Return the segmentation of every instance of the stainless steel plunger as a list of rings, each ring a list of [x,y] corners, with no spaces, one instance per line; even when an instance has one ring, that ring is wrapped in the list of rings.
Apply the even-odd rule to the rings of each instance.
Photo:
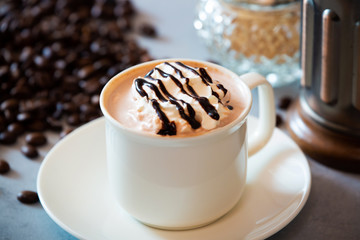
[[[302,62],[303,76],[301,82],[301,92],[298,100],[289,111],[287,126],[292,137],[307,155],[322,163],[340,169],[355,172],[360,172],[360,0],[304,0],[302,10]]]

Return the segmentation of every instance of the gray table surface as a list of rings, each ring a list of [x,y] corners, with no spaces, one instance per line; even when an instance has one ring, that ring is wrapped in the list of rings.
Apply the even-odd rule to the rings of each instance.
[[[268,239],[282,239],[360,239],[360,175],[347,173],[332,169],[322,165],[313,160],[308,158],[311,170],[312,184],[310,195],[306,204],[297,217],[284,228]],[[59,137],[52,133],[48,146],[40,148],[41,156],[36,160],[29,160],[22,156],[18,149],[23,139],[13,146],[0,146],[0,158],[4,158],[11,164],[12,170],[9,174],[0,175],[0,240],[27,239],[76,239],[56,224],[46,213],[40,203],[32,205],[27,205],[19,203],[16,198],[17,193],[25,189],[36,191],[36,177],[43,158]],[[156,58],[173,57],[193,58],[203,60],[210,60],[211,57],[197,35],[193,25],[196,0],[151,0],[145,1],[135,0],[135,5],[141,13],[138,19],[139,22],[149,21],[156,26],[158,33],[158,38],[154,39],[143,38],[137,37],[140,44],[148,49],[151,55]],[[275,95],[277,99],[286,95],[296,98],[299,86],[295,83],[290,85],[275,89]],[[256,115],[257,104],[256,100],[251,114]]]

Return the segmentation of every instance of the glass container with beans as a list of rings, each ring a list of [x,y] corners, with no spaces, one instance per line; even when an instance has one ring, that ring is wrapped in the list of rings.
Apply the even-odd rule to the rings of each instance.
[[[299,63],[300,53],[299,49],[300,37],[300,1],[296,0],[200,0],[198,6],[197,13],[197,17],[194,22],[194,26],[198,31],[199,36],[204,40],[215,60],[236,72],[242,74],[251,71],[255,71],[264,75],[270,82],[274,86],[279,86],[300,79],[301,75]]]

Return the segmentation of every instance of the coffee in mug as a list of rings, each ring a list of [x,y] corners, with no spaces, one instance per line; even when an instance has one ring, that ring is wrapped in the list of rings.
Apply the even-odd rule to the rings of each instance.
[[[145,69],[140,69],[131,72],[125,77],[131,80],[123,81],[115,86],[112,91],[108,91],[111,95],[109,97],[108,110],[111,116],[128,128],[146,133],[177,137],[187,137],[202,134],[217,128],[222,127],[235,120],[249,103],[250,99],[244,96],[242,89],[238,87],[235,79],[216,68],[208,66],[205,67],[197,62],[190,61],[182,62],[177,61],[173,62],[164,61],[156,66],[149,66]]]

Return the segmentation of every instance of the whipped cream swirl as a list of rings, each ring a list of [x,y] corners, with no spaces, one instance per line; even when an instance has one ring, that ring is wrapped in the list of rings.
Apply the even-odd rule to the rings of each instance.
[[[180,62],[165,62],[158,65],[143,77],[139,77],[134,80],[132,87],[132,93],[135,99],[136,110],[129,113],[141,123],[142,130],[153,131],[160,135],[173,135],[195,131],[202,128],[208,130],[215,128],[220,124],[220,120],[227,116],[232,109],[228,104],[230,99],[230,95],[225,87],[217,81],[212,79],[205,68],[194,68],[186,65]]]

